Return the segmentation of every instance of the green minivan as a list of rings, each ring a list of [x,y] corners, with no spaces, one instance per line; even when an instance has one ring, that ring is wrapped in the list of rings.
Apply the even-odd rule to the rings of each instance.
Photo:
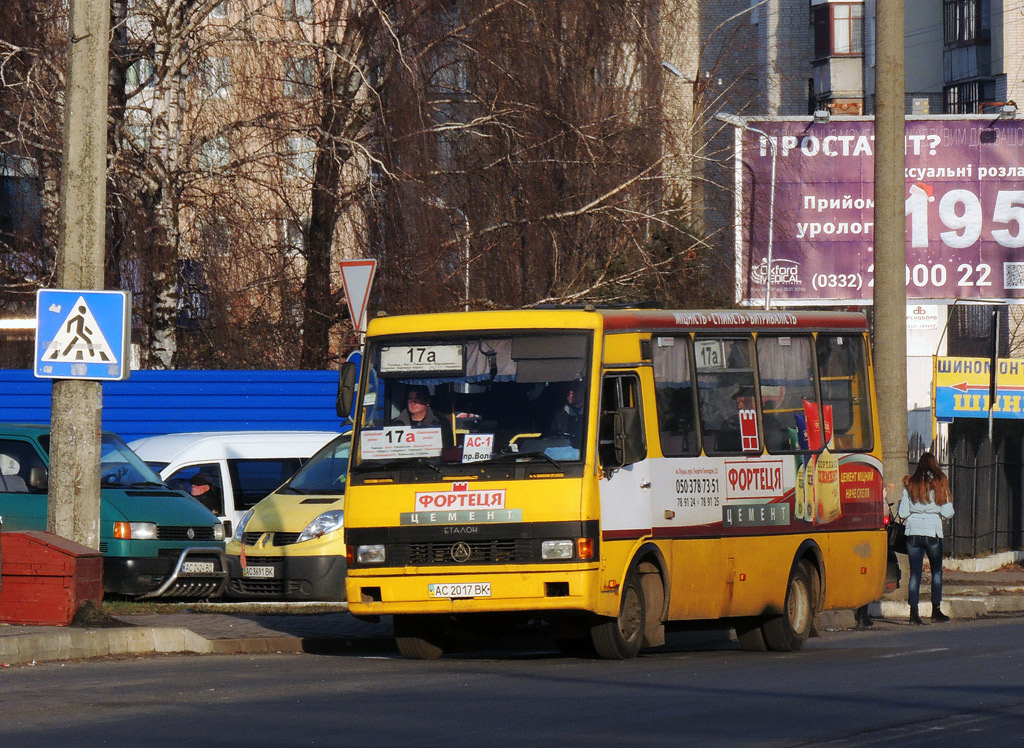
[[[171,597],[208,598],[221,596],[227,581],[223,523],[197,500],[180,491],[171,490],[118,436],[103,432],[101,446],[100,550],[103,555],[103,585],[106,594],[140,597]],[[50,428],[44,425],[0,424],[0,513],[4,532],[46,530]]]

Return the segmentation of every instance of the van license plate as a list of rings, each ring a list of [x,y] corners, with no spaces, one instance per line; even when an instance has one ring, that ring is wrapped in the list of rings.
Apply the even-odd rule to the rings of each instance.
[[[250,566],[245,567],[243,570],[243,577],[248,578],[254,578],[267,579],[274,578],[275,575],[274,566]]]
[[[491,597],[491,584],[488,582],[478,582],[474,583],[434,583],[428,585],[428,596],[432,598],[456,598],[487,597]]]
[[[214,562],[189,561],[182,563],[181,572],[185,574],[212,574],[215,570]]]

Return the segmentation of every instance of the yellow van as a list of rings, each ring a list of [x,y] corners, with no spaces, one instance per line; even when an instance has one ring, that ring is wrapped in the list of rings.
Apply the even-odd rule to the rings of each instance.
[[[228,597],[248,599],[280,600],[333,601],[345,599],[345,578],[347,569],[343,536],[345,488],[351,439],[350,434],[342,434],[323,447],[281,487],[257,503],[242,517],[226,547],[229,568]]]

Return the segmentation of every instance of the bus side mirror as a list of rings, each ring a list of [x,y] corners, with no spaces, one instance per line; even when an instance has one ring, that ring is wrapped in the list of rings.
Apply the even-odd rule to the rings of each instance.
[[[601,414],[599,440],[599,456],[604,467],[609,468],[617,468],[640,461],[644,456],[642,427],[638,409],[634,408],[620,408],[614,411],[606,411]]]
[[[352,408],[354,403],[356,390],[359,367],[355,362],[347,361],[340,365],[338,389],[336,400],[336,412],[339,417],[346,418],[352,415]]]

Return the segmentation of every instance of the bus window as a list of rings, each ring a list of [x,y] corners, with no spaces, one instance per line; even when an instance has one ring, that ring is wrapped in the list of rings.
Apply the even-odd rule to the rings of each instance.
[[[750,337],[738,338],[696,338],[694,344],[702,440],[705,452],[709,454],[735,454],[743,451],[740,427],[738,397],[753,397],[755,381]]]
[[[863,338],[857,336],[819,335],[817,339],[817,355],[823,404],[831,406],[835,447],[839,450],[870,450],[873,444],[869,390],[867,384],[866,361]]]
[[[817,403],[814,382],[813,348],[811,335],[771,336],[758,335],[756,343],[762,412],[763,442],[770,453],[791,453],[800,451],[799,434],[807,403]]]
[[[690,362],[688,337],[655,336],[653,357],[657,414],[662,453],[667,456],[695,456],[699,451],[695,420],[694,391]]]

